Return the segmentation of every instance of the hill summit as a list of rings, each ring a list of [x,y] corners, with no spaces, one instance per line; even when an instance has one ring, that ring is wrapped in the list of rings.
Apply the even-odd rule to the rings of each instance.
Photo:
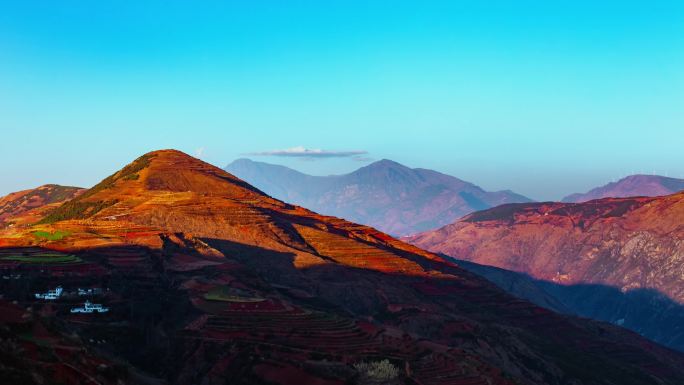
[[[576,193],[563,198],[562,202],[584,202],[595,199],[608,198],[612,197],[615,198],[639,196],[648,196],[648,197],[669,195],[684,190],[684,179],[671,178],[657,175],[631,175],[614,182],[593,189],[585,193]]]
[[[44,215],[45,210],[56,206],[81,194],[85,189],[76,187],[64,186],[53,184],[46,184],[33,189],[24,190],[12,193],[0,198],[0,227],[33,222]]]

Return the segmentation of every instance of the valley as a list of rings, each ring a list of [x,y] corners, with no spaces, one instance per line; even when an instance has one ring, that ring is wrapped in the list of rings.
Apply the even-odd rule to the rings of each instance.
[[[684,348],[684,342],[680,326],[684,318],[682,304],[684,300],[681,282],[683,259],[681,218],[684,208],[684,195],[679,193],[660,197],[608,198],[581,203],[546,203],[502,206],[473,214],[441,229],[406,239],[420,247],[464,260],[505,269],[522,275],[522,279],[531,279],[548,294],[556,298],[570,309],[570,313],[614,323],[632,329],[656,341],[680,350]]]

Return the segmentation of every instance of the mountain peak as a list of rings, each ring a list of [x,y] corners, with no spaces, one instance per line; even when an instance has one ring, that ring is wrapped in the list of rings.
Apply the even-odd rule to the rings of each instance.
[[[387,159],[383,159],[360,168],[349,175],[374,175],[378,176],[383,175],[396,175],[401,174],[405,176],[405,178],[412,179],[417,179],[415,170],[409,167],[394,161]]]
[[[577,193],[566,196],[562,201],[579,203],[591,200],[611,197],[616,198],[635,196],[650,196],[648,197],[667,195],[684,190],[684,179],[679,179],[656,175],[639,174],[635,174],[593,189],[585,193]]]
[[[236,165],[246,165],[260,163],[252,160],[253,159],[245,158],[238,158],[229,163],[226,167],[226,169]]]
[[[188,194],[199,196],[211,196],[232,199],[271,199],[257,189],[223,170],[178,150],[168,149],[146,153],[88,190],[78,197],[64,204],[43,219],[44,223],[72,219],[86,219],[101,214],[105,216],[117,211],[117,207],[146,206],[144,202],[176,202],[183,199],[190,203],[194,201]]]
[[[185,165],[193,163],[206,163],[180,150],[172,149],[160,149],[162,150],[157,150],[146,153],[132,162],[134,163],[139,160],[148,160],[155,163],[161,162],[168,163],[175,163],[179,165]]]
[[[406,166],[395,161],[388,159],[383,159],[376,161],[362,168],[410,168]]]
[[[157,150],[154,150],[147,153],[142,156],[179,156],[183,157],[194,158],[193,157],[179,150],[175,149],[161,149]]]
[[[317,212],[369,225],[391,234],[406,235],[441,226],[473,211],[498,205],[504,203],[529,202],[529,199],[509,191],[497,192],[487,192],[473,184],[433,170],[409,167],[388,159],[382,159],[344,175],[316,176],[308,175],[284,166],[260,162],[234,162],[227,166],[226,170],[247,181],[275,198],[305,207]]]
[[[0,225],[4,222],[11,220],[19,223],[28,222],[32,222],[36,220],[35,215],[39,219],[42,215],[39,213],[34,213],[35,209],[41,208],[50,205],[55,205],[78,196],[84,189],[76,187],[67,186],[63,186],[55,184],[45,184],[33,189],[24,190],[12,193],[0,198]]]
[[[253,193],[260,193],[259,191],[238,178],[219,168],[178,150],[169,149],[150,152],[140,157],[125,167],[115,175],[115,179],[140,180],[140,187],[144,189],[158,191],[206,193],[221,195],[231,195],[235,189],[249,190]]]

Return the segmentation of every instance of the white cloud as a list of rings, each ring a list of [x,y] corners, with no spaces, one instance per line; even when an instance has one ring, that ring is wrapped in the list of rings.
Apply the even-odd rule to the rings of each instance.
[[[299,146],[281,150],[275,150],[249,153],[245,155],[260,156],[268,156],[291,157],[297,157],[313,159],[318,158],[353,157],[367,154],[367,151],[358,150],[348,151],[331,151],[319,149],[309,149],[302,146]]]

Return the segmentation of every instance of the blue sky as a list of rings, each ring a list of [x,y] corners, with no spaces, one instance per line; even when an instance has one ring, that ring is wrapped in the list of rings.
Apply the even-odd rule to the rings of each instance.
[[[410,166],[436,169],[491,189],[511,189],[536,199],[557,199],[634,172],[657,173],[684,178],[684,1],[447,1],[443,2],[363,1],[22,1],[0,2],[0,194],[49,182],[89,187],[145,151],[175,147],[221,166],[247,153],[261,153],[298,147],[338,152],[368,152],[362,156],[312,157],[250,156],[255,159],[284,164],[315,175],[348,172],[374,159],[390,158]]]

